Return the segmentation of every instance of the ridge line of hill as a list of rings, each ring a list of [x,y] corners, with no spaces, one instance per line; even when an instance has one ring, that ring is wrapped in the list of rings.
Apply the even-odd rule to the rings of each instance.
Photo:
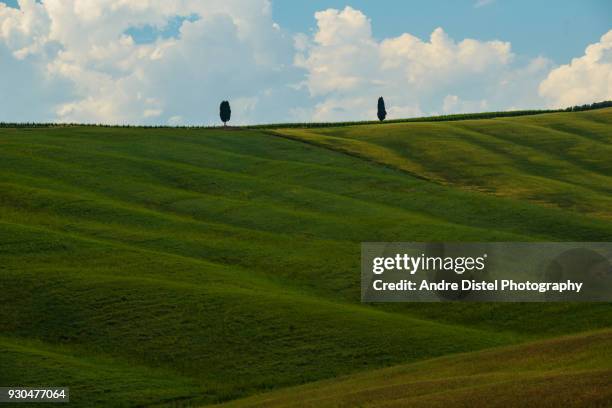
[[[359,153],[343,149],[335,149],[331,148],[327,145],[296,137],[284,133],[280,133],[279,130],[283,130],[284,128],[277,130],[262,130],[261,132],[267,135],[306,144],[312,146],[321,148],[365,161],[369,163],[381,166],[385,168],[398,171],[420,180],[434,183],[440,185],[445,185],[441,180],[437,180],[393,165],[382,161],[379,161]],[[335,138],[332,136],[326,136],[329,138]]]
[[[77,123],[43,122],[0,122],[0,128],[4,128],[75,127],[106,127],[129,128],[172,128],[203,129],[225,129],[229,128],[246,129],[250,128],[254,129],[263,128],[271,129],[276,128],[301,127],[301,128],[320,127],[331,127],[350,126],[368,124],[376,124],[381,122],[373,120],[365,121],[329,122],[291,123],[261,124],[225,127],[227,126],[179,125],[175,126],[169,125],[144,125]],[[562,109],[534,109],[487,112],[465,113],[442,115],[427,116],[412,118],[388,119],[384,123],[424,122],[443,121],[454,121],[476,119],[489,119],[522,116],[530,116],[549,113],[559,113],[595,110],[612,106],[612,101],[601,101],[589,105],[575,106]]]

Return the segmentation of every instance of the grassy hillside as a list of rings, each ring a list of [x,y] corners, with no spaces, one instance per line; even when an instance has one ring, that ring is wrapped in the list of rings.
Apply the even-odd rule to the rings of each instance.
[[[482,406],[485,400],[487,407],[561,407],[612,406],[612,388],[609,381],[612,376],[612,331],[607,330],[522,345],[456,355],[359,374],[336,380],[321,382],[265,394],[227,404],[222,407],[336,407],[467,407]]]
[[[612,215],[612,149],[610,136],[612,125],[612,108],[570,114],[561,113],[514,118],[499,118],[492,120],[469,120],[450,123],[446,122],[360,126],[323,129],[278,129],[279,134],[360,157],[405,171],[415,176],[440,183],[460,186],[469,189],[555,206],[610,219]]]
[[[611,146],[610,110],[437,124],[416,123],[324,129],[333,136],[294,130],[231,130],[95,128],[89,127],[0,129],[0,384],[70,385],[75,405],[107,405],[204,404],[242,397],[266,390],[397,364],[565,334],[610,327],[612,310],[608,304],[466,304],[364,305],[359,303],[359,244],[363,241],[446,241],[611,240],[612,225],[605,208],[611,170],[598,154]],[[561,205],[519,194],[490,194],[463,181],[446,177],[435,160],[408,160],[404,146],[413,143],[411,157],[419,147],[427,157],[429,142],[417,131],[424,126],[444,126],[456,133],[444,143],[467,173],[486,167],[481,183],[505,185],[535,172],[550,195],[573,197],[579,179],[590,193],[581,204]],[[498,162],[483,154],[483,166],[477,166],[474,151],[462,147],[470,140],[466,126],[503,127],[524,129],[530,141],[519,142],[520,132],[511,133],[504,143],[500,136],[480,135],[499,151],[524,143],[537,164],[546,159],[548,168],[558,167],[557,174],[531,169],[520,160],[521,149]],[[559,148],[559,131],[599,144],[580,159]],[[346,131],[345,143],[369,149],[357,152],[326,141]],[[393,153],[398,162],[388,162],[372,145]],[[405,162],[421,163],[425,171],[398,165]]]

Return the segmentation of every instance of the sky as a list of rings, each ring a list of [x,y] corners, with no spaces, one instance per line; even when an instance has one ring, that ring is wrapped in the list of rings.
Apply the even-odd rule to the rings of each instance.
[[[406,1],[402,0],[307,0],[0,0],[0,122],[37,121],[125,124],[202,125],[219,124],[218,109],[220,101],[228,99],[232,106],[232,124],[376,119],[376,98],[384,96],[389,118],[514,109],[555,108],[612,99],[612,2],[608,0],[561,1],[483,0]]]

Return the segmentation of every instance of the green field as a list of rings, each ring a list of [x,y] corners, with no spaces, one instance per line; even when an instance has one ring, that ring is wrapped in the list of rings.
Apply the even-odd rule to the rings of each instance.
[[[612,388],[609,383],[612,376],[612,330],[605,330],[515,346],[454,355],[348,376],[339,380],[329,380],[265,394],[229,403],[225,407],[334,407],[471,407],[484,405],[488,407],[578,407],[593,406],[608,407],[612,401]]]
[[[432,370],[431,379],[454,381],[437,358],[445,356],[458,364],[471,354],[476,361],[491,352],[505,361],[504,372],[479,371],[468,373],[491,385],[498,376],[514,376],[516,383],[566,367],[593,370],[581,383],[590,396],[571,395],[572,400],[611,401],[598,373],[612,368],[609,350],[612,309],[611,304],[360,304],[360,242],[371,241],[612,241],[612,108],[592,111],[464,121],[367,125],[310,129],[160,129],[94,127],[0,128],[0,385],[70,386],[72,406],[196,406],[228,401],[281,388],[348,375],[364,375],[330,383],[341,404],[344,382],[359,377],[370,387],[386,372],[373,370],[398,364],[398,383],[423,364]],[[577,363],[570,354],[563,359],[534,346],[534,368],[510,358],[524,342],[555,342],[561,336],[586,332],[599,334],[577,336],[592,352]],[[546,388],[546,380],[533,382],[533,399]],[[427,381],[425,372],[416,380]]]

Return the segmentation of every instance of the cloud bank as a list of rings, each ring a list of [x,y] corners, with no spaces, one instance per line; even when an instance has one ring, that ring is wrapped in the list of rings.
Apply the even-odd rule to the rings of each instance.
[[[390,102],[389,118],[435,113],[453,113],[473,110],[502,109],[511,106],[531,107],[542,104],[533,80],[544,79],[550,64],[548,60],[540,58],[521,66],[514,63],[515,57],[508,42],[467,39],[456,41],[448,36],[442,28],[436,28],[427,40],[422,40],[408,33],[376,42],[372,35],[370,20],[360,11],[348,7],[341,11],[332,9],[316,13],[317,30],[311,37],[299,36],[296,41],[297,56],[294,63],[308,72],[304,84],[312,96],[324,96],[324,100],[312,108],[311,116],[315,120],[355,119],[372,116],[372,99],[382,95]]]
[[[33,106],[33,119],[67,121],[121,123],[214,123],[219,100],[230,98],[237,118],[243,122],[265,119],[292,90],[287,84],[299,79],[297,69],[292,67],[292,38],[280,30],[272,20],[269,3],[264,0],[184,0],[180,1],[148,0],[45,0],[42,4],[31,0],[19,0],[20,9],[0,6],[0,37],[3,72],[19,76],[17,81],[4,75],[2,86],[12,95],[18,95],[22,87],[34,88],[17,102],[20,109],[12,112],[16,117],[27,116],[28,106]],[[197,16],[183,20],[175,36],[157,38],[149,43],[139,44],[127,33],[129,29],[147,26],[152,30],[161,30],[171,21],[182,16]],[[20,66],[28,66],[28,72],[21,74]]]
[[[527,60],[513,54],[511,44],[501,40],[453,39],[441,28],[435,29],[427,40],[409,34],[378,40],[373,37],[369,18],[353,8],[323,10],[315,14],[316,29],[308,35],[288,32],[273,21],[269,0],[43,0],[19,0],[19,9],[0,4],[0,88],[4,97],[0,102],[0,121],[43,121],[157,124],[218,124],[218,101],[231,100],[234,123],[367,119],[375,118],[376,97],[384,95],[390,118],[441,113],[568,105],[612,98],[612,31],[604,35],[599,43],[588,46],[584,56],[557,68],[545,56]],[[153,34],[146,42],[133,33],[141,29]]]
[[[541,84],[539,88],[540,93],[547,99],[549,105],[555,107],[563,107],[589,103],[596,101],[608,100],[612,99],[612,30],[601,37],[600,41],[587,47],[584,56],[574,59],[568,64],[555,68]]]

